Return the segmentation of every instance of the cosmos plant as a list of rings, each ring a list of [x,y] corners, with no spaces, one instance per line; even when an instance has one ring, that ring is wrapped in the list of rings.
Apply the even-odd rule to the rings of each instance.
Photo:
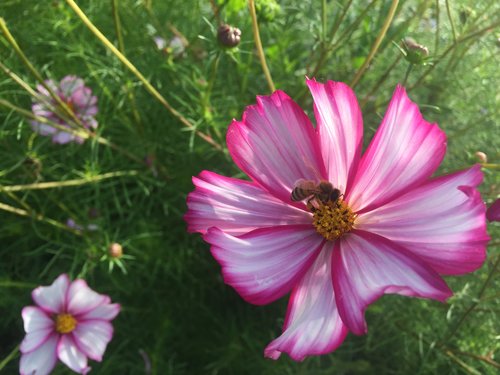
[[[113,335],[113,328],[110,322],[116,317],[120,310],[120,305],[111,303],[110,297],[97,293],[89,288],[84,280],[78,279],[71,282],[66,274],[62,274],[49,286],[40,286],[31,293],[36,306],[27,306],[22,310],[22,314],[26,335],[20,346],[21,355],[20,368],[20,375],[47,375],[51,373],[58,359],[74,371],[81,374],[86,374],[91,370],[87,363],[89,358],[96,361],[101,361],[107,346]]]
[[[248,302],[259,305],[267,304],[291,292],[283,333],[266,347],[265,356],[276,359],[284,352],[296,360],[333,351],[342,343],[349,331],[359,336],[366,333],[365,309],[386,293],[445,301],[453,294],[441,275],[462,275],[480,268],[486,257],[485,248],[489,238],[486,231],[485,206],[477,189],[483,178],[479,165],[441,177],[431,177],[440,165],[446,150],[446,135],[439,127],[424,120],[416,104],[409,99],[403,87],[396,88],[384,118],[367,149],[362,155],[363,127],[361,112],[353,91],[344,83],[328,81],[325,85],[309,79],[307,83],[314,100],[315,127],[299,106],[282,91],[257,98],[257,105],[248,106],[241,121],[233,121],[227,132],[227,146],[234,161],[251,181],[225,177],[206,170],[193,179],[195,190],[187,197],[188,210],[185,216],[189,232],[199,232],[210,245],[212,254],[220,264],[225,282],[230,285]]]
[[[50,80],[44,82],[67,106],[86,129],[96,129],[98,124],[94,116],[98,113],[97,101],[97,97],[92,95],[91,89],[85,86],[83,80],[77,76],[68,75],[62,79],[58,85],[54,81]],[[41,85],[37,85],[39,96],[32,105],[32,111],[35,116],[41,117],[59,125],[64,128],[76,128],[68,123],[68,119],[63,110],[50,94],[45,87]],[[54,143],[63,144],[71,142],[83,143],[83,138],[50,125],[35,120],[31,122],[33,130],[43,136],[51,136]]]

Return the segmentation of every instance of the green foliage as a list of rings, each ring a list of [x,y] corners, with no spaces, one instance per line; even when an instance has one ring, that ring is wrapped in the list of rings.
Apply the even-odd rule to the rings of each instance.
[[[37,285],[47,285],[62,272],[86,279],[93,288],[123,305],[123,311],[114,322],[115,334],[102,363],[91,363],[95,374],[144,374],[148,362],[154,375],[229,374],[497,374],[500,348],[500,308],[498,271],[494,269],[499,255],[499,223],[488,226],[492,241],[485,266],[469,276],[446,278],[456,295],[446,304],[386,295],[367,310],[369,334],[361,337],[350,335],[335,353],[295,363],[284,355],[277,361],[263,359],[263,347],[280,333],[287,302],[283,300],[267,306],[250,306],[222,281],[219,268],[199,235],[188,234],[183,219],[186,195],[193,189],[190,177],[205,169],[231,176],[243,177],[226,154],[203,140],[149,94],[143,85],[83,24],[65,1],[3,0],[0,5],[0,13],[25,54],[45,78],[60,79],[69,74],[81,75],[99,98],[98,135],[117,146],[113,148],[93,138],[82,144],[57,145],[31,131],[28,117],[10,108],[0,106],[0,203],[27,213],[27,217],[2,209],[0,233],[0,361],[8,356],[23,338],[21,308],[31,303],[30,291]],[[489,158],[481,188],[485,202],[490,203],[499,195],[499,53],[498,42],[500,5],[496,1],[450,2],[456,43],[444,3],[425,1],[401,2],[387,35],[355,90],[363,109],[366,143],[379,123],[395,85],[403,80],[428,121],[438,122],[448,135],[448,153],[439,172],[445,173],[473,165],[476,151],[484,151]],[[212,1],[218,12],[206,1],[117,0],[126,56],[189,123],[224,147],[226,126],[260,95],[270,93],[255,50],[246,0]],[[350,82],[364,62],[387,15],[391,1],[327,1],[325,15],[321,14],[321,2],[260,0],[256,4],[265,54],[275,83],[312,115],[312,101],[305,86],[304,76]],[[110,1],[91,0],[79,2],[87,16],[116,46],[118,41]],[[0,72],[0,98],[28,111],[33,98],[8,76]],[[37,83],[4,37],[0,35],[0,61],[34,88]],[[404,37],[411,37],[430,50],[425,65],[410,66],[396,46]],[[224,49],[215,41],[218,22],[226,22],[242,29],[242,43],[235,49]],[[46,189],[6,191],[7,186],[86,179],[81,185]],[[157,50],[152,38],[157,35],[169,41],[177,34],[187,41],[184,53],[173,55],[172,50]],[[83,226],[97,225],[99,230],[76,233],[64,227],[69,218]],[[118,260],[107,252],[113,241],[122,244],[125,256]],[[18,355],[3,367],[4,374],[17,373]],[[124,172],[110,178],[92,181],[109,172]],[[54,374],[70,374],[69,370],[59,365]]]

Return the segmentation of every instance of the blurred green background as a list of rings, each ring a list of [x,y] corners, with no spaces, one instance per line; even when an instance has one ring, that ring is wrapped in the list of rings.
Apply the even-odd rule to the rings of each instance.
[[[90,362],[96,374],[498,374],[500,364],[500,283],[497,270],[499,223],[488,225],[492,240],[485,265],[471,276],[446,278],[456,295],[445,304],[396,296],[385,296],[367,310],[369,334],[358,338],[351,334],[335,353],[295,363],[284,354],[277,362],[263,358],[263,350],[269,341],[280,334],[287,303],[286,298],[268,306],[250,306],[222,281],[220,269],[199,235],[188,235],[183,218],[186,194],[193,189],[190,177],[205,169],[229,176],[244,177],[231,161],[223,142],[228,124],[259,96],[271,93],[255,49],[248,3],[242,0],[182,1],[163,0],[79,1],[79,5],[98,29],[117,46],[184,120],[160,103],[131,71],[90,32],[66,1],[2,0],[0,14],[25,55],[43,77],[58,80],[69,74],[79,75],[99,98],[98,133],[108,144],[90,138],[83,144],[58,145],[32,132],[26,112],[31,110],[32,97],[10,75],[0,71],[0,349],[0,373],[17,374],[19,357],[16,348],[24,336],[20,310],[31,303],[31,290],[38,285],[49,285],[61,272],[86,279],[93,288],[123,305],[122,312],[114,322],[115,334],[102,363]],[[381,120],[396,83],[404,83],[427,120],[438,123],[448,136],[448,153],[439,172],[446,173],[477,163],[476,151],[484,152],[489,160],[484,165],[485,180],[481,188],[485,202],[490,203],[500,194],[499,160],[500,8],[499,1],[400,1],[393,19],[387,20],[392,1],[293,1],[257,0],[256,9],[265,56],[276,87],[289,93],[312,118],[312,100],[305,86],[305,76],[350,83],[363,66],[384,23],[391,21],[390,28],[354,87],[363,110],[366,144]],[[14,50],[4,34],[0,36],[0,63],[33,88],[38,83]],[[217,29],[222,22],[241,28],[241,44],[229,49],[217,43]],[[411,65],[400,40],[409,37],[429,49],[429,56]],[[97,231],[71,231],[65,224],[69,218],[83,226],[98,225]],[[122,244],[125,255],[117,260],[107,250],[113,241]],[[56,187],[42,189],[6,187],[53,181]],[[58,186],[58,182],[81,178],[79,186]],[[70,374],[70,370],[59,364],[53,374]],[[159,49],[152,38],[163,37],[167,46]],[[196,130],[211,137],[216,147],[197,135]]]

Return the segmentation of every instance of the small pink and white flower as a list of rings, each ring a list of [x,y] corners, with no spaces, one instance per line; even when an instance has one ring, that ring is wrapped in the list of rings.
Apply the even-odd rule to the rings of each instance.
[[[98,124],[94,116],[98,113],[97,101],[97,97],[92,95],[92,90],[84,85],[84,81],[80,78],[75,76],[70,75],[63,78],[58,85],[52,80],[44,81],[47,85],[69,108],[81,122],[86,129],[96,129]],[[39,84],[37,88],[40,95],[32,106],[32,111],[34,115],[45,118],[63,127],[71,128],[67,120],[68,116],[43,86]],[[43,136],[51,136],[54,143],[65,144],[73,141],[82,144],[84,139],[74,134],[61,130],[50,125],[36,121],[31,122],[33,130]]]
[[[87,374],[90,370],[87,364],[88,357],[96,361],[101,361],[107,345],[113,336],[113,328],[110,322],[116,317],[120,310],[120,304],[113,304],[108,296],[99,294],[89,288],[86,282],[80,279],[70,282],[68,275],[62,274],[49,286],[36,288],[32,293],[32,297],[37,306],[27,306],[22,310],[22,314],[26,335],[20,346],[21,355],[20,370],[20,375],[47,375],[52,371],[58,359],[74,371],[81,374]]]
[[[446,152],[446,136],[439,127],[424,120],[416,104],[409,99],[403,87],[397,87],[380,126],[363,154],[363,123],[360,109],[353,91],[346,84],[329,81],[325,85],[309,79],[307,83],[314,100],[315,127],[297,104],[282,91],[257,98],[257,104],[246,108],[241,121],[233,121],[227,132],[227,145],[233,160],[252,180],[248,181],[226,177],[207,171],[192,179],[196,189],[187,196],[188,211],[185,216],[189,232],[199,232],[210,245],[212,254],[221,265],[225,282],[233,287],[248,302],[260,305],[269,303],[291,292],[290,300],[282,334],[266,347],[265,356],[276,359],[284,352],[297,361],[307,356],[329,353],[341,344],[349,331],[357,335],[366,334],[365,309],[381,296],[387,293],[445,301],[453,294],[441,276],[466,274],[480,268],[486,257],[485,250],[489,237],[486,231],[485,206],[477,189],[483,178],[479,165],[441,177],[433,177]]]

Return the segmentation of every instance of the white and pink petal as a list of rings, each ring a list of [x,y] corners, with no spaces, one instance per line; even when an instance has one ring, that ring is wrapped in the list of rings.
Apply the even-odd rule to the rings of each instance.
[[[59,91],[65,99],[69,99],[75,90],[79,89],[83,87],[84,87],[84,81],[80,78],[76,76],[72,75],[68,75],[61,80],[59,86]]]
[[[121,306],[118,304],[112,304],[108,301],[81,315],[77,315],[76,317],[78,321],[95,320],[106,320],[108,321],[113,319],[117,316],[121,309]]]
[[[312,222],[310,213],[284,203],[270,194],[255,183],[238,179],[221,176],[212,172],[204,171],[197,177],[192,177],[196,189],[188,195],[187,202],[188,210],[184,218],[188,224],[188,231],[205,233],[209,227],[215,226],[227,233],[237,235],[245,233],[258,228],[294,224],[307,224]]]
[[[379,208],[361,215],[357,218],[356,228],[375,233],[397,243],[417,255],[439,273],[455,275],[471,272],[480,267],[486,258],[486,245],[489,239],[486,229],[485,214],[485,206],[476,188],[482,181],[483,177],[479,164],[469,169],[433,179],[417,188]]]
[[[20,349],[21,353],[27,353],[32,351],[36,349],[46,342],[55,332],[53,327],[43,329],[34,331],[26,333],[24,338],[20,345]]]
[[[310,266],[316,257],[324,240],[311,225],[296,225],[259,229],[237,237],[226,233],[217,228],[210,228],[203,238],[212,245],[211,250],[213,255],[221,265],[225,282],[233,287],[248,302],[256,304],[266,304],[281,297],[289,292]]]
[[[68,290],[67,301],[67,312],[76,316],[85,314],[100,305],[110,301],[109,297],[98,293],[89,288],[85,280],[79,279],[72,282]]]
[[[21,354],[20,365],[20,375],[49,375],[52,371],[57,361],[56,350],[60,335],[54,334],[35,350]]]
[[[359,335],[367,333],[367,328],[364,315],[367,307],[384,294],[397,294],[415,297],[436,299],[443,302],[453,294],[441,277],[427,264],[401,246],[378,235],[358,230],[354,230],[340,240],[339,250],[334,252],[333,259],[333,282],[338,310],[344,324],[354,333]]]
[[[329,353],[336,349],[344,340],[348,331],[341,319],[337,309],[332,281],[332,253],[334,245],[330,242],[326,242],[314,263],[293,290],[288,307],[287,315],[282,334],[268,345],[265,350],[265,356],[274,359],[278,359],[282,353],[286,353],[293,359],[299,361],[310,355],[319,355]]]
[[[41,286],[34,289],[32,293],[32,297],[36,304],[46,311],[52,313],[58,313],[64,311],[66,307],[66,294],[70,283],[68,275],[62,274],[49,286]]]
[[[113,327],[109,322],[102,320],[87,320],[79,323],[75,330],[72,333],[75,343],[82,353],[91,359],[97,361],[101,361],[107,346],[113,336]]]
[[[290,195],[296,181],[302,179],[319,181],[326,178],[326,171],[322,158],[319,144],[312,124],[301,108],[287,95],[281,91],[277,91],[270,96],[257,97],[257,105],[247,107],[241,122],[234,120],[227,131],[227,143],[230,154],[237,165],[253,180],[257,182],[272,194],[287,203],[291,204]]]
[[[62,335],[57,346],[57,355],[60,361],[62,362],[72,370],[78,373],[83,374],[87,374],[90,370],[87,364],[87,358],[85,354],[79,349],[74,340],[72,334],[66,334]]]
[[[321,147],[321,151],[328,175],[328,180],[337,188],[345,193],[351,172],[355,170],[361,154],[363,131],[363,124],[361,112],[355,95],[352,89],[344,83],[329,81],[325,84],[319,83],[314,80],[306,80],[314,100],[314,109],[317,125],[317,131]]]
[[[409,99],[403,87],[399,85],[395,91],[383,120],[373,139],[361,159],[351,190],[347,192],[346,199],[352,209],[358,212],[366,212],[381,206],[425,182],[436,171],[444,156],[446,149],[446,135],[436,124],[431,124],[424,120],[416,104]]]
[[[22,315],[24,326],[24,330],[28,333],[40,330],[43,330],[54,327],[54,322],[46,311],[38,307],[32,306],[28,306],[22,309]]]

